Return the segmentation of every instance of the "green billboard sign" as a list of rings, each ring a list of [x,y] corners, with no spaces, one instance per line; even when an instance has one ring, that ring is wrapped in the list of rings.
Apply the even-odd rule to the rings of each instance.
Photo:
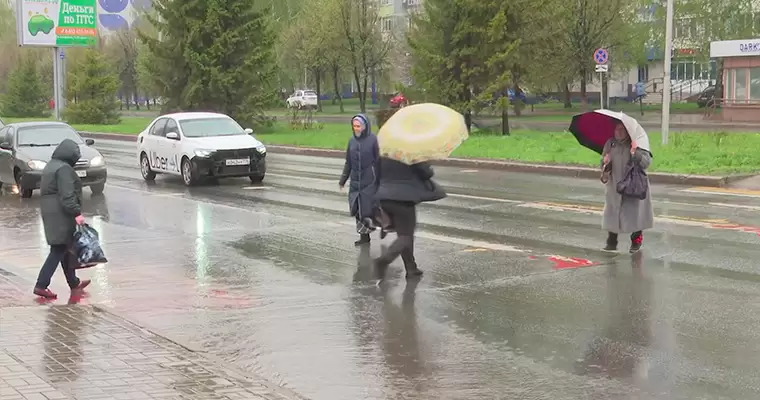
[[[20,46],[65,47],[72,47],[93,46],[97,41],[97,0],[17,0],[17,25],[18,41]]]

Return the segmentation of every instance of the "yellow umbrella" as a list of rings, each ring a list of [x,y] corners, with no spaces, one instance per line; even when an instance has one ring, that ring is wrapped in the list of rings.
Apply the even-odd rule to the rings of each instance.
[[[387,120],[378,133],[380,152],[382,156],[394,159],[409,165],[425,161],[438,160],[448,158],[455,149],[469,136],[464,118],[460,113],[448,107],[439,104],[429,103],[410,105],[400,109]]]

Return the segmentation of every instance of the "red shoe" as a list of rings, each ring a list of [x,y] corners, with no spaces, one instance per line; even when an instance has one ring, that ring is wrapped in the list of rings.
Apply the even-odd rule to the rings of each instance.
[[[87,279],[85,280],[80,280],[80,282],[76,287],[71,289],[73,293],[73,291],[81,291],[83,290],[90,285],[91,281],[92,280]]]
[[[57,294],[56,294],[49,289],[45,289],[35,288],[34,289],[33,293],[36,295],[46,299],[57,299]]]

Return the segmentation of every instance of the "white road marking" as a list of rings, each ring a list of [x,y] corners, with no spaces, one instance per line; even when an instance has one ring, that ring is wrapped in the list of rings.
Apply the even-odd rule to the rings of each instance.
[[[532,208],[542,210],[572,212],[583,214],[603,215],[603,210],[590,208],[566,206],[544,203],[524,203],[516,206],[519,207]],[[690,226],[711,228],[715,223],[723,223],[722,221],[679,218],[655,216],[655,221],[659,222],[682,225]]]
[[[747,193],[720,191],[697,190],[695,189],[685,189],[681,192],[695,193],[697,194],[718,195],[739,197],[756,198],[760,198],[760,194]]]
[[[337,183],[337,180],[333,180],[320,178],[307,177],[290,175],[273,173],[267,172],[267,176],[272,176],[291,179],[307,180],[311,181],[322,182],[333,182]]]
[[[414,236],[433,240],[470,247],[479,248],[497,251],[501,251],[523,253],[530,253],[530,251],[517,248],[517,247],[501,244],[455,237],[441,235],[423,231],[417,231]],[[353,222],[340,221],[335,223],[341,225],[355,227],[355,223]]]
[[[466,169],[459,171],[462,173],[475,173],[479,171],[476,169]]]
[[[271,187],[263,186],[245,186],[241,188],[244,190],[259,190],[268,189]]]
[[[517,247],[501,244],[453,237],[440,235],[422,231],[415,234],[416,236],[433,240],[439,241],[471,247],[500,251],[524,253],[529,252],[529,251],[517,248]]]
[[[760,206],[756,206],[742,205],[735,204],[721,203],[711,202],[708,204],[715,206],[731,208],[738,208],[751,210],[760,211]]]
[[[488,201],[513,204],[524,203],[521,201],[498,198],[487,197],[471,195],[449,193],[448,196],[450,197],[466,199]],[[273,176],[292,179],[296,179],[313,181],[320,182],[334,182],[334,180],[319,178],[296,176],[287,175],[283,174],[272,173],[268,173],[269,176]]]
[[[529,202],[507,199],[470,195],[449,193],[448,197],[474,200],[489,201],[496,203],[501,203],[514,204],[518,207],[522,207],[542,210],[562,212],[573,212],[583,214],[602,215],[603,211],[600,207],[577,205],[566,205],[538,202]],[[672,224],[700,227],[712,228],[713,224],[722,222],[716,221],[667,217],[659,217],[655,216],[655,221]],[[321,182],[334,182],[331,180],[320,178],[305,177],[282,174],[270,174],[269,175],[285,178],[307,180]],[[709,203],[715,205],[720,205],[726,207],[734,207],[745,208],[753,206],[745,206],[743,207],[726,203]],[[696,204],[667,202],[665,203],[689,206],[700,206],[704,208],[705,204]],[[491,205],[472,206],[473,209],[483,208]],[[709,192],[705,191],[704,193],[715,194],[716,192]],[[760,206],[756,208],[760,211]]]
[[[457,194],[449,193],[448,196],[451,197],[467,199],[478,200],[506,203],[514,204],[525,203],[521,201],[507,199],[478,196],[471,195]]]

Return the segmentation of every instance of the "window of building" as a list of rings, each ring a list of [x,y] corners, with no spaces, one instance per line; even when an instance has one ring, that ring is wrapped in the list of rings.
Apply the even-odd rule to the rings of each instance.
[[[755,100],[760,100],[760,67],[749,68],[750,76],[750,99]]]
[[[391,31],[392,29],[392,19],[387,17],[381,19],[381,27],[382,31]]]
[[[392,0],[380,0],[380,4],[384,6],[384,5],[388,5],[392,4]]]
[[[717,63],[714,59],[709,62],[710,70],[709,75],[709,79],[714,81],[717,80]]]
[[[696,19],[690,18],[683,18],[676,21],[674,25],[674,30],[673,35],[674,39],[686,39],[691,38],[697,36],[698,26]]]
[[[748,79],[748,69],[744,68],[740,68],[735,70],[734,71],[734,99],[738,102],[742,102],[748,100],[748,87],[747,83]]]
[[[724,97],[730,102],[733,98],[733,84],[734,70],[724,70]]]

